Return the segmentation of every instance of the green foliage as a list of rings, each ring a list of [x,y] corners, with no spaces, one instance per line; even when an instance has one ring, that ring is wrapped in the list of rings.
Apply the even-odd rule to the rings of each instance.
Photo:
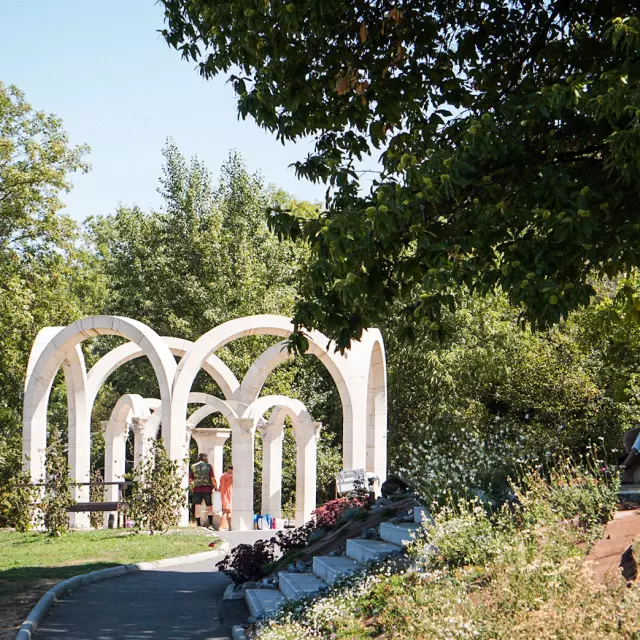
[[[567,637],[571,640],[605,638],[632,638],[631,630],[638,628],[634,609],[640,600],[640,591],[635,585],[632,591],[621,586],[605,589],[590,580],[583,564],[588,542],[602,533],[602,519],[581,519],[585,505],[590,512],[611,515],[616,506],[617,481],[600,474],[593,455],[582,464],[560,460],[546,476],[537,469],[526,469],[513,488],[521,501],[490,514],[476,502],[458,501],[433,512],[435,523],[425,523],[419,537],[409,546],[413,564],[408,571],[404,562],[387,561],[334,584],[328,592],[300,605],[289,605],[273,619],[258,624],[253,633],[255,640],[288,640],[323,637],[342,638],[455,638],[491,640]]]
[[[400,0],[392,5],[373,1],[211,3],[206,0],[164,0],[166,25],[163,37],[187,59],[195,61],[205,79],[234,68],[230,78],[238,98],[238,111],[285,141],[315,135],[315,151],[295,166],[299,176],[330,185],[323,214],[310,220],[282,207],[273,209],[271,224],[284,237],[306,239],[314,255],[294,317],[299,327],[320,327],[344,349],[366,327],[381,324],[396,300],[408,335],[419,322],[438,332],[443,311],[456,303],[452,293],[462,286],[485,293],[500,287],[534,327],[546,327],[590,301],[595,275],[613,277],[639,264],[640,232],[637,213],[640,158],[640,23],[636,5],[628,1],[538,2],[503,0],[464,4],[443,0]],[[362,187],[360,167],[375,153],[380,153],[380,171],[369,192]],[[297,335],[293,346],[304,349],[304,336]]]
[[[159,532],[165,532],[171,526],[175,526],[179,523],[180,515],[180,510],[184,505],[185,497],[182,485],[183,471],[179,462],[170,460],[161,439],[155,439],[148,455],[134,471],[131,477],[133,482],[129,499],[130,508],[129,512],[137,530],[148,530],[152,533]]]
[[[20,471],[10,478],[0,491],[0,511],[2,519],[9,525],[14,527],[17,532],[26,532],[30,530],[32,525],[34,513],[33,503],[36,501],[36,492],[35,488],[22,486],[20,485],[30,484],[30,475],[24,471]]]
[[[98,486],[104,482],[103,475],[99,469],[96,469],[91,476],[91,482],[96,484],[96,486],[90,486],[89,495],[90,502],[103,502],[105,495],[103,486]],[[90,512],[89,518],[91,526],[95,529],[98,530],[102,529],[104,524],[104,514],[100,512]]]
[[[602,439],[609,461],[621,446],[623,432],[636,425],[640,417],[637,370],[640,363],[640,333],[635,323],[629,323],[616,306],[617,284],[598,284],[598,300],[587,310],[572,313],[568,320],[549,330],[534,333],[517,327],[517,312],[501,294],[485,298],[460,295],[456,311],[443,314],[441,339],[435,339],[425,328],[417,331],[417,345],[400,341],[391,319],[384,331],[389,371],[389,446],[391,470],[407,475],[427,500],[444,499],[451,492],[464,495],[472,487],[499,494],[515,462],[544,459],[550,454],[568,450],[574,454],[585,453],[588,442]]]
[[[220,180],[214,184],[207,169],[195,158],[188,162],[171,142],[164,149],[165,165],[161,182],[162,210],[149,212],[122,206],[115,214],[89,220],[89,238],[100,271],[110,287],[104,312],[135,318],[146,323],[162,335],[174,335],[194,340],[217,324],[242,316],[263,313],[291,315],[302,269],[308,258],[308,249],[300,243],[280,241],[267,227],[263,211],[282,202],[304,216],[312,215],[307,204],[293,201],[280,191],[264,186],[260,177],[250,173],[239,155],[233,152],[221,170]],[[341,410],[336,387],[323,366],[311,355],[280,366],[267,379],[263,394],[283,394],[303,401],[315,419],[322,421],[325,427],[319,446],[318,459],[319,499],[327,499],[330,483],[341,465],[336,436],[341,439]],[[119,395],[134,390],[146,397],[158,397],[156,377],[149,363],[141,359],[115,371],[99,397],[94,414],[94,432],[100,419],[106,419]],[[277,341],[273,337],[253,336],[238,340],[217,352],[240,380],[263,350]],[[287,502],[295,491],[295,442],[287,432],[283,456],[283,502]],[[199,374],[193,389],[220,396],[220,391],[207,375]],[[260,509],[261,450],[258,444],[256,455],[256,510]],[[114,340],[102,338],[91,344],[96,356],[115,346]],[[218,414],[201,425],[229,426]]]
[[[91,256],[78,244],[78,231],[75,223],[59,213],[63,205],[59,193],[72,187],[69,177],[72,172],[88,170],[83,158],[87,147],[72,147],[58,117],[33,110],[17,88],[0,83],[0,337],[0,432],[7,443],[18,442],[20,434],[24,377],[31,345],[38,331],[45,326],[65,325],[83,315],[89,315],[99,310],[104,290],[104,283],[99,273],[94,270]],[[58,380],[52,394],[52,423],[57,427],[63,428],[66,398],[57,396]],[[0,466],[2,475],[12,476],[21,466],[21,457],[12,457]]]
[[[64,451],[61,435],[58,430],[54,430],[49,433],[47,446],[45,454],[46,458],[44,486],[44,495],[41,501],[41,508],[43,516],[43,524],[49,536],[58,537],[67,531],[69,522],[67,510],[74,502],[71,495],[71,488],[70,467]]]

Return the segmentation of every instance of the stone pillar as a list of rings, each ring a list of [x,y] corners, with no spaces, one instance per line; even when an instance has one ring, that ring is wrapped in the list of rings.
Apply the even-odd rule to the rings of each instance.
[[[219,428],[196,428],[193,429],[193,438],[197,441],[199,453],[206,453],[210,463],[213,467],[216,479],[218,481],[223,472],[223,452],[225,443],[232,433],[231,429]]]
[[[271,515],[279,520],[282,516],[281,507],[282,471],[283,424],[273,424],[269,423],[258,428],[262,439],[263,462],[262,467],[262,513]]]
[[[148,455],[149,451],[149,440],[146,433],[148,418],[133,417],[132,419],[131,426],[134,436],[134,468],[138,468],[144,461]]]
[[[298,527],[304,525],[311,517],[311,513],[316,507],[317,454],[317,444],[320,434],[322,423],[318,422],[303,422],[296,436],[297,455],[296,466],[296,508],[295,523]]]
[[[124,480],[125,470],[125,463],[127,432],[125,429],[119,433],[117,427],[110,421],[102,423],[105,428],[105,483],[110,482],[118,482]],[[109,485],[105,487],[105,501],[110,502],[114,502],[118,500],[119,496],[119,489],[118,485]],[[109,512],[105,512],[105,527],[108,520]],[[116,516],[116,512],[112,512]]]
[[[70,475],[73,482],[81,484],[90,482],[90,422],[88,414],[86,387],[87,386],[85,365],[80,345],[76,345],[68,354],[63,363],[63,368],[67,393],[68,423],[68,457],[70,468]],[[89,512],[75,512],[69,514],[69,523],[72,528],[90,528]],[[72,489],[72,497],[77,502],[88,502],[90,494],[89,487],[74,485]]]
[[[254,458],[254,440],[256,427],[253,418],[239,419],[237,424],[232,424],[232,460],[233,468],[232,523],[234,530],[251,530],[253,526],[253,517],[254,513],[253,504]]]

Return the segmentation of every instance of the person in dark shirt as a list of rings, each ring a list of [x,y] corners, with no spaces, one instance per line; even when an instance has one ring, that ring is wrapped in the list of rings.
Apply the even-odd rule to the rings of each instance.
[[[208,462],[208,458],[206,454],[202,453],[198,455],[198,461],[190,467],[189,481],[192,488],[194,504],[197,508],[204,500],[208,513],[208,527],[213,529],[212,492],[217,489],[217,484],[212,466]]]

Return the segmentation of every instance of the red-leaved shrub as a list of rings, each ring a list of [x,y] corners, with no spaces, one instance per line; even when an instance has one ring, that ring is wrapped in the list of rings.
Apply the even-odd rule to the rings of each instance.
[[[339,498],[329,501],[312,512],[312,514],[315,518],[315,524],[317,528],[331,529],[335,528],[344,511],[348,508],[355,507],[364,507],[368,502],[368,498],[364,497],[353,497],[351,498]]]

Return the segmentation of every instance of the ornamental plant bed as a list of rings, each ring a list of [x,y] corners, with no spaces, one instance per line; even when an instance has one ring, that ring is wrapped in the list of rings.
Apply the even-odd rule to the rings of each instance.
[[[357,519],[353,519],[320,540],[312,544],[305,549],[305,553],[301,556],[301,560],[307,562],[311,561],[314,556],[327,555],[332,551],[346,544],[346,540],[350,538],[356,538],[360,536],[363,530],[377,526],[393,517],[403,514],[414,506],[418,506],[418,502],[413,498],[407,498],[407,499],[396,502],[386,507],[383,511],[370,515],[363,520]]]

